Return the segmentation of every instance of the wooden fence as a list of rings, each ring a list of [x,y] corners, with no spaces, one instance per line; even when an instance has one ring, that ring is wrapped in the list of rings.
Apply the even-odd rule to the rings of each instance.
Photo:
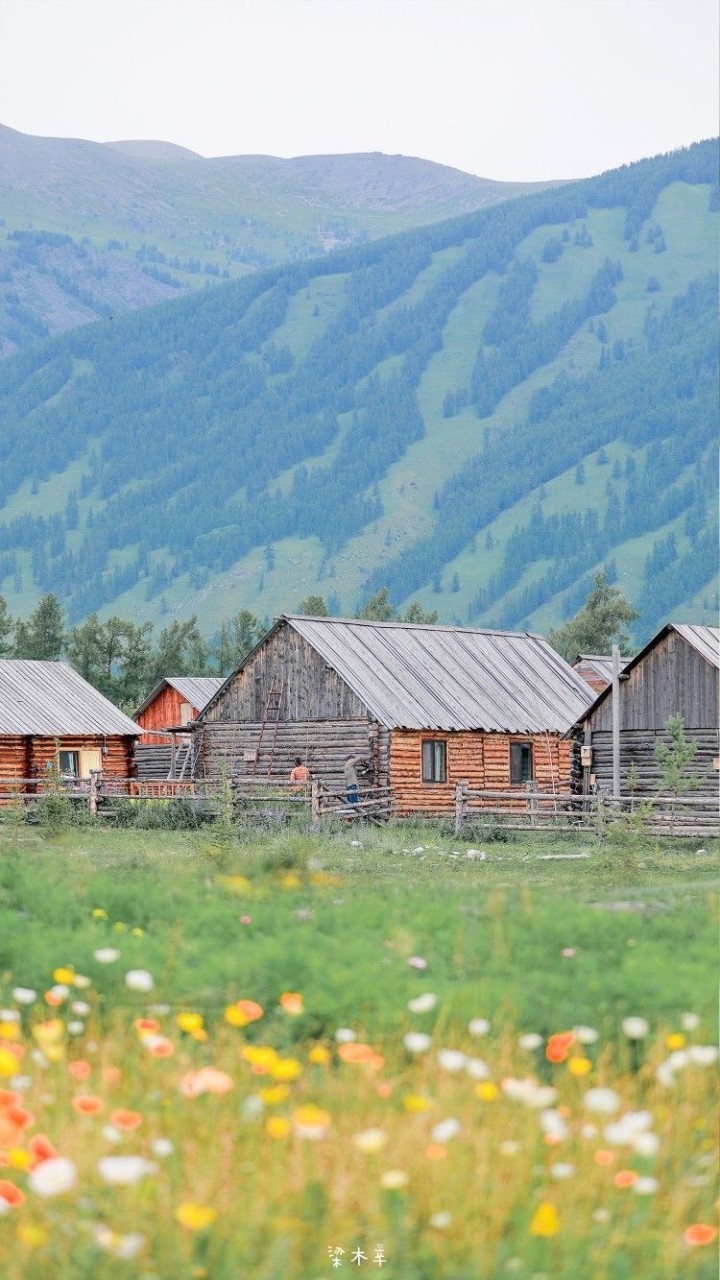
[[[720,837],[720,814],[717,802],[711,797],[686,795],[670,796],[616,797],[606,792],[578,795],[556,792],[541,792],[529,786],[524,792],[506,791],[472,790],[463,781],[456,785],[455,806],[455,830],[458,835],[468,823],[489,828],[500,827],[510,830],[548,830],[572,832],[589,829],[602,836],[609,826],[623,824],[627,829],[661,835],[715,838]]]

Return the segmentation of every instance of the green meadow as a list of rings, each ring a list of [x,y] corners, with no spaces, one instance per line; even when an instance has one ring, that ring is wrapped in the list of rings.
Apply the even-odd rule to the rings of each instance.
[[[661,841],[631,834],[600,843],[593,835],[459,839],[437,827],[396,824],[326,833],[131,830],[26,827],[11,820],[0,827],[0,1274],[8,1280],[132,1276],[134,1280],[309,1280],[356,1271],[407,1280],[604,1276],[609,1280],[714,1275],[712,1124],[716,1076],[717,848],[694,841]]]

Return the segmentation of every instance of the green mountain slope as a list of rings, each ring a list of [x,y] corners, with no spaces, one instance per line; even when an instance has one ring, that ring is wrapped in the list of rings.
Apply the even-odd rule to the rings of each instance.
[[[0,318],[0,356],[18,349],[31,339],[159,301],[221,278],[235,278],[274,263],[317,256],[342,244],[359,242],[476,209],[548,184],[496,183],[418,158],[373,154],[303,157],[287,160],[262,156],[206,159],[186,149],[162,142],[93,143],[81,140],[31,137],[0,126]]]
[[[412,598],[452,620],[547,627],[577,609],[596,570],[605,565],[641,611],[638,638],[670,614],[712,619],[717,588],[712,455],[717,421],[716,192],[717,145],[708,142],[601,176],[333,255],[280,268],[38,343],[0,366],[0,586],[14,614],[29,608],[40,593],[53,589],[76,621],[95,609],[141,618],[198,614],[206,633],[241,606],[267,617],[318,591],[346,613],[384,583],[398,607]]]

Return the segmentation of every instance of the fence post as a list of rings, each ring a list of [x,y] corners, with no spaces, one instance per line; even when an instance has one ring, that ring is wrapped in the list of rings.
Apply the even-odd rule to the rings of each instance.
[[[465,797],[465,793],[467,784],[463,781],[458,781],[456,785],[455,796],[455,834],[460,835],[464,819]]]
[[[315,778],[311,782],[311,826],[316,827],[319,822],[321,812],[320,805],[320,784]]]
[[[89,810],[92,815],[96,815],[98,808],[98,771],[91,770],[89,777]]]
[[[537,783],[533,780],[527,783],[528,793],[528,805],[530,816],[530,824],[532,828],[537,826],[538,801],[537,798]]]

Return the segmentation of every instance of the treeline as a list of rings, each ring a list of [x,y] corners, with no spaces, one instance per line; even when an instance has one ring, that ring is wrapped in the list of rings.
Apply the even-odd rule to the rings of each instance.
[[[71,620],[80,620],[144,579],[148,598],[160,595],[172,578],[197,571],[220,573],[252,549],[292,536],[318,537],[329,555],[383,512],[376,484],[425,430],[416,391],[429,359],[442,347],[444,323],[464,292],[491,271],[504,274],[504,284],[478,356],[471,386],[453,394],[469,396],[481,415],[539,364],[549,361],[580,326],[612,305],[621,268],[609,262],[600,268],[586,293],[535,324],[529,320],[536,265],[512,262],[518,246],[537,226],[573,224],[592,208],[625,207],[628,244],[667,182],[714,182],[717,146],[705,144],[419,230],[263,273],[42,342],[0,365],[0,504],[28,479],[36,486],[75,462],[82,466],[68,512],[0,524],[0,553],[6,577],[19,574],[18,549],[30,551],[33,583],[62,597]],[[391,597],[400,600],[439,571],[490,511],[503,510],[519,481],[535,488],[532,461],[539,451],[547,479],[589,451],[594,437],[612,439],[600,373],[568,428],[575,442],[555,438],[556,422],[537,401],[535,423],[518,428],[517,442],[492,444],[441,499],[437,533],[430,547],[419,546],[392,572]],[[319,276],[347,276],[337,313],[306,355],[296,359],[278,336],[291,300]],[[644,441],[683,429],[682,414],[657,413],[654,396],[641,405],[634,396]],[[439,249],[457,248],[455,260],[423,286],[423,274]],[[569,418],[572,384],[552,410]],[[705,370],[689,364],[690,398]],[[507,478],[508,446],[519,464]],[[466,479],[481,499],[463,497]],[[385,584],[372,579],[369,593]]]
[[[271,626],[268,618],[260,620],[247,609],[223,620],[211,638],[202,636],[196,615],[183,622],[176,620],[161,630],[156,640],[152,622],[138,624],[114,615],[104,622],[93,612],[82,624],[69,627],[62,604],[52,592],[44,596],[28,618],[12,618],[5,598],[0,594],[0,657],[50,661],[67,660],[81,676],[117,705],[131,714],[163,678],[171,676],[226,676],[247,656]],[[437,612],[425,613],[415,601],[400,615],[391,606],[386,588],[382,588],[369,599],[357,617],[369,620],[394,620],[422,624],[437,623]],[[299,602],[297,613],[315,616],[330,616],[333,611],[322,595],[312,595]]]

